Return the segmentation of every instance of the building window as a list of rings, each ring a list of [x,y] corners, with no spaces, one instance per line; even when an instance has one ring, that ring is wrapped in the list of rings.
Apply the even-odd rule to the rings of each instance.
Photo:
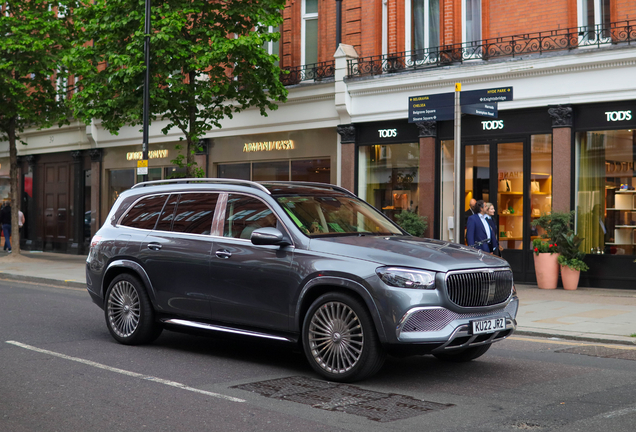
[[[582,251],[588,253],[599,253],[615,255],[636,255],[636,177],[634,167],[636,160],[636,133],[632,130],[613,130],[609,131],[581,132],[576,134],[576,159],[577,163],[576,176],[576,232],[579,237],[584,239],[581,246]]]
[[[405,210],[417,212],[419,205],[418,193],[419,187],[419,143],[410,143],[409,144],[377,145],[360,147],[359,162],[358,195],[389,217],[394,220],[396,215]]]
[[[413,29],[412,40],[412,49],[416,51],[416,56],[421,56],[417,51],[440,46],[440,17],[439,0],[412,0],[412,25]]]
[[[109,184],[108,203],[110,209],[121,193],[129,189],[134,185],[135,175],[135,169],[122,169],[120,170],[109,170],[108,174]]]
[[[279,56],[279,40],[275,41],[268,41],[264,43],[263,48],[268,54],[273,55]],[[268,26],[268,33],[279,33],[279,27]],[[276,60],[274,65],[279,66],[279,60]]]
[[[578,0],[578,22],[581,29],[579,36],[581,43],[589,42],[596,43],[598,38],[609,39],[610,35],[610,0]]]
[[[482,37],[481,28],[481,0],[462,0],[462,37],[464,43],[468,43],[481,41]]]
[[[318,0],[303,0],[302,7],[301,52],[301,63],[304,65],[316,63],[318,62]]]

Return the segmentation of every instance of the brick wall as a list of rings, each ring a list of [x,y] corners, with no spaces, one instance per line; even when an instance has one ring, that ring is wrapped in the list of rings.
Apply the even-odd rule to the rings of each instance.
[[[483,38],[497,37],[564,28],[576,26],[576,3],[574,3],[574,14],[575,22],[570,22],[570,1],[522,0],[513,1],[507,0],[487,0],[487,8],[482,8],[482,16],[486,24],[482,26],[483,30]]]
[[[614,8],[610,7],[612,12],[615,10],[616,18],[612,15],[612,19],[617,21],[630,20],[636,20],[636,1],[632,0],[614,0],[613,4]]]

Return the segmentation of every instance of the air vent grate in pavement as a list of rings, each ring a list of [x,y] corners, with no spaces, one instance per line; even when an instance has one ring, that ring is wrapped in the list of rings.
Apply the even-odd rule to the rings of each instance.
[[[290,377],[240,385],[232,387],[257,393],[267,397],[309,405],[315,408],[346,413],[365,417],[378,422],[388,422],[403,419],[449,408],[454,404],[444,404],[419,400],[409,396],[365,390],[355,386],[346,384],[339,384],[302,377]]]
[[[587,345],[585,346],[579,346],[565,349],[557,350],[557,352],[564,353],[578,354],[602,358],[611,358],[636,361],[636,350],[630,349],[613,348],[604,346]]]

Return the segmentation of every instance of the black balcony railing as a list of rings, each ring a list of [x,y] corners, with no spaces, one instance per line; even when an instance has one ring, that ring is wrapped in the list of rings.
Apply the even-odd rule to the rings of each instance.
[[[608,45],[636,42],[636,20],[611,23],[603,25],[579,27],[493,38],[484,40],[378,56],[365,57],[354,60],[348,60],[348,78],[393,73],[446,66],[472,60],[487,60],[497,58],[533,54],[540,54],[553,51],[592,48]]]
[[[303,81],[320,81],[326,78],[334,77],[335,73],[335,60],[325,62],[310,64],[288,68],[283,68],[283,72],[281,75],[281,81],[285,86],[297,84]]]

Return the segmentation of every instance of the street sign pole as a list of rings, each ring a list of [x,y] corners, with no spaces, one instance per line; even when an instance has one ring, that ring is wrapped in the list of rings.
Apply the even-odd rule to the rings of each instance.
[[[149,35],[151,31],[151,0],[145,0],[145,31],[146,35],[144,41],[145,70],[145,74],[143,92],[143,126],[142,149],[142,160],[146,161],[147,164],[149,147],[149,103],[150,61],[150,39]],[[146,174],[142,174],[142,181],[148,181],[147,166],[146,164]]]
[[[460,242],[460,226],[461,208],[462,210],[461,201],[462,201],[460,192],[461,188],[460,182],[461,178],[460,172],[461,168],[461,107],[460,103],[461,83],[456,83],[455,88],[454,123],[455,121],[454,136],[454,218],[453,222],[454,240],[456,244]]]

